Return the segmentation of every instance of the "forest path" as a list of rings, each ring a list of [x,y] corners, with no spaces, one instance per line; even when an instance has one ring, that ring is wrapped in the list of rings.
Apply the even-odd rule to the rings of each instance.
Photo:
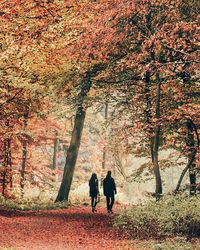
[[[60,210],[30,211],[16,211],[0,210],[0,249],[13,250],[77,250],[81,249],[96,250],[129,250],[127,249],[133,250],[134,248],[130,246],[130,242],[122,238],[117,230],[112,228],[111,224],[112,220],[112,215],[107,214],[105,208],[98,208],[98,213],[92,213],[90,207],[78,207]]]

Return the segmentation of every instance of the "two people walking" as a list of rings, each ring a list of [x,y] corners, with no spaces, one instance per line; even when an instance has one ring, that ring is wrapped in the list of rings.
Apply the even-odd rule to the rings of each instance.
[[[104,195],[106,198],[107,212],[109,213],[113,213],[113,210],[112,210],[115,200],[115,194],[117,194],[116,185],[114,179],[111,175],[112,175],[111,171],[108,171],[106,177],[103,181],[103,191]],[[89,183],[91,202],[92,212],[96,212],[96,206],[98,202],[99,194],[99,187],[97,175],[94,173],[93,173],[90,179]]]

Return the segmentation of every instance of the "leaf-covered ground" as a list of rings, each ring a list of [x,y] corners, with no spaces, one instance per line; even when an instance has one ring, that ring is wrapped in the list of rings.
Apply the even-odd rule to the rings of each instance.
[[[112,215],[107,215],[105,208],[99,208],[97,213],[93,214],[88,207],[81,207],[79,208],[73,208],[61,210],[43,211],[12,211],[0,209],[0,249],[18,250],[64,250],[62,249],[71,250],[88,249],[99,250],[104,249],[113,250],[111,249],[119,250],[136,249],[130,246],[130,242],[122,237],[118,231],[111,226]]]

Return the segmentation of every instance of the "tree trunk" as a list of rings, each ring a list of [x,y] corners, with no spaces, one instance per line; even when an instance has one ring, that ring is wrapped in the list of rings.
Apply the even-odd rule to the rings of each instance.
[[[187,171],[188,169],[189,171],[190,189],[190,195],[195,195],[196,193],[196,172],[195,168],[196,166],[195,161],[197,150],[198,145],[199,147],[199,138],[197,130],[195,125],[191,119],[188,119],[186,125],[188,133],[187,141],[186,143],[189,149],[188,158],[188,162],[186,166],[183,170],[180,177],[175,190],[176,194],[178,192],[181,185],[183,179]],[[197,139],[197,147],[195,147],[194,131],[196,133]]]
[[[196,168],[195,160],[191,165],[189,169],[189,173],[190,187],[190,195],[196,195],[197,186],[196,181],[196,171],[195,166]]]
[[[7,163],[9,175],[9,179],[8,181],[10,185],[11,190],[13,187],[12,171],[12,161],[11,146],[11,140],[9,137],[7,140]]]
[[[84,102],[89,92],[92,85],[92,83],[91,78],[96,76],[100,72],[106,68],[106,64],[98,64],[93,66],[93,67],[90,71],[86,72],[85,77],[82,83],[82,88],[78,97],[78,99],[79,103],[74,122],[74,126],[70,143],[67,153],[66,161],[64,169],[64,172],[62,180],[58,194],[55,202],[63,201],[68,199],[74,172],[79,149],[81,140],[82,131],[83,129],[86,112],[86,107],[84,107]]]
[[[26,168],[27,152],[27,142],[26,133],[25,135],[27,128],[28,124],[28,120],[29,110],[27,106],[24,114],[24,133],[22,145],[22,161],[21,178],[20,183],[22,195],[23,195],[24,190],[25,174]]]
[[[106,146],[104,146],[103,150],[102,165],[102,169],[105,170],[106,162]],[[106,103],[105,108],[105,121],[107,121],[108,115],[108,103]],[[106,131],[105,133],[105,140],[107,140]]]
[[[159,123],[158,123],[155,128],[154,132],[152,148],[152,156],[153,168],[156,181],[156,188],[155,192],[157,199],[162,193],[162,184],[160,172],[158,157],[159,148],[160,140],[160,132],[161,128]],[[160,87],[161,83],[160,82],[159,76],[157,73],[157,85],[156,104],[156,116],[157,122],[159,122],[158,119],[160,119]]]
[[[57,169],[57,155],[59,144],[58,132],[56,130],[56,138],[54,140],[53,156],[52,170],[53,169],[54,170],[58,170]],[[55,183],[56,182],[58,181],[58,173],[57,175],[56,171],[55,172],[53,175]]]
[[[4,168],[2,176],[2,196],[3,196],[5,195],[6,185],[7,167],[7,139],[4,139],[3,154],[4,155],[3,160],[3,164]]]
[[[77,111],[76,114],[74,122],[74,127],[72,133],[72,135],[69,147],[67,151],[66,163],[65,164],[64,172],[61,184],[56,200],[56,202],[66,200],[68,200],[69,193],[73,177],[76,162],[80,145],[82,132],[83,129],[86,112],[83,107],[84,101],[91,87],[92,83],[90,79],[87,79],[87,82],[83,82],[83,86],[81,90],[79,101],[79,106]]]
[[[12,165],[11,148],[11,139],[9,138],[5,138],[4,141],[4,160],[3,162],[4,170],[2,178],[2,195],[4,196],[5,194],[6,186],[9,181],[12,181],[12,175],[11,171],[12,169]],[[7,121],[6,125],[9,129],[9,121]],[[11,186],[12,188],[12,185]]]
[[[186,173],[192,164],[195,159],[196,154],[196,150],[194,150],[191,154],[189,158],[188,162],[186,166],[183,170],[180,176],[176,187],[175,192],[176,193],[179,191],[182,181]]]
[[[2,196],[6,195],[5,194],[6,184],[6,173],[5,171],[2,175]]]
[[[83,128],[85,118],[85,114],[86,114],[82,107],[80,107],[77,112],[76,116],[75,117],[75,123],[69,148],[68,149],[66,160],[66,164],[65,165],[63,178],[61,184],[58,195],[56,199],[56,202],[66,200],[68,200],[68,197],[71,185],[76,162],[80,145],[81,140],[81,136]]]
[[[153,169],[155,177],[156,187],[155,192],[156,198],[159,198],[162,193],[162,182],[161,178],[160,173],[158,158],[158,154],[160,139],[160,125],[156,125],[155,129],[153,129],[152,122],[151,123],[152,115],[152,110],[151,112],[152,107],[150,91],[150,73],[151,72],[147,71],[145,77],[145,90],[146,106],[145,115],[146,121],[149,126],[147,129],[148,134],[150,142],[151,154],[152,161],[153,165]],[[156,106],[156,116],[155,116],[158,120],[160,117],[160,82],[159,75],[157,75],[157,85]]]
[[[106,166],[106,150],[107,152],[106,148],[106,144],[103,148],[102,164],[102,170],[105,170]],[[105,122],[107,121],[108,115],[108,104],[106,101],[105,108],[105,114],[104,119],[105,117]],[[101,177],[100,185],[102,188],[103,184],[104,175],[102,172]],[[105,142],[107,139],[107,135],[105,130]]]
[[[57,167],[57,155],[59,143],[59,140],[57,130],[56,132],[56,138],[54,140],[54,147],[53,156],[53,160],[52,169],[54,169],[54,171]]]
[[[194,125],[192,121],[193,120],[188,119],[187,121],[188,137],[188,144],[187,142],[189,149],[189,161],[193,153],[194,155],[194,159],[189,168],[189,172],[190,188],[190,195],[195,195],[196,193],[196,168],[195,170],[196,164],[195,160],[196,156],[195,140],[194,137]]]

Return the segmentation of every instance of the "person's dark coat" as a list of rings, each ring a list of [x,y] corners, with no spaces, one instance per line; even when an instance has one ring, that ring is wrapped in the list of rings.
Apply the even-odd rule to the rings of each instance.
[[[110,197],[115,196],[113,195],[117,193],[116,189],[116,185],[114,180],[111,176],[107,176],[103,181],[103,191],[105,196]]]
[[[98,183],[98,179],[90,179],[89,184],[89,191],[90,197],[96,197],[98,195],[99,191]]]

